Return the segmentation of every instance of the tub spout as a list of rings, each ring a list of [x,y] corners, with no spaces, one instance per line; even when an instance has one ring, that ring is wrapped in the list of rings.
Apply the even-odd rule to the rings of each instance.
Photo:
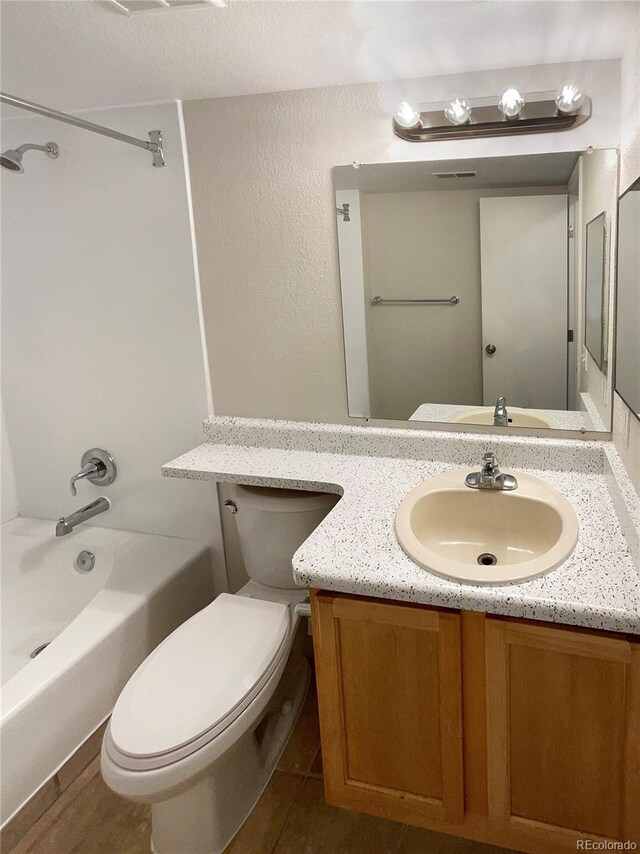
[[[56,525],[56,537],[62,537],[72,532],[75,526],[90,519],[99,514],[109,509],[110,505],[109,499],[105,497],[101,497],[73,513],[68,516],[60,518]]]

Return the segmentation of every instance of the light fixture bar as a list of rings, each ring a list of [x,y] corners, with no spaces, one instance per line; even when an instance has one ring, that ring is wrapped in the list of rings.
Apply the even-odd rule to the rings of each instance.
[[[162,144],[162,131],[150,131],[148,140],[141,139],[85,120],[8,94],[0,92],[0,102],[30,112],[81,128],[149,151],[152,155],[153,167],[163,167],[165,162]]]
[[[576,112],[569,114],[559,113],[554,99],[527,101],[518,118],[505,119],[496,105],[482,106],[472,106],[471,118],[466,124],[453,125],[446,120],[442,109],[420,113],[420,123],[413,128],[406,128],[393,121],[393,130],[395,135],[406,141],[419,142],[476,138],[535,133],[556,132],[572,129],[586,122],[591,117],[591,100],[586,96],[584,102]]]

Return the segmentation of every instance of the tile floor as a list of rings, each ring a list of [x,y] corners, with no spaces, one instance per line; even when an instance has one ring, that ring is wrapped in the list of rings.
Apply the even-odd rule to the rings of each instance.
[[[324,804],[319,730],[315,690],[313,684],[296,727],[269,785],[250,817],[224,854],[512,854],[503,849],[463,840],[328,806]],[[99,758],[96,758],[20,841],[10,854],[148,854],[150,847],[150,815],[147,807],[128,803],[110,792],[102,781],[99,771]]]

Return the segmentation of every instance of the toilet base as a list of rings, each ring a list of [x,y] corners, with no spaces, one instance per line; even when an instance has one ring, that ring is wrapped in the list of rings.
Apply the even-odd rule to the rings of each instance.
[[[152,804],[152,850],[157,854],[220,854],[240,829],[267,786],[296,722],[309,686],[310,670],[307,660],[298,658],[291,670],[287,667],[280,683],[258,725],[241,739],[223,762],[216,764],[209,774],[204,775],[187,790],[173,798]]]

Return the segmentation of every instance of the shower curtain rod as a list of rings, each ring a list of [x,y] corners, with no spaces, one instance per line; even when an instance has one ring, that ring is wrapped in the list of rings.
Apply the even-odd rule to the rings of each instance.
[[[154,167],[163,167],[165,162],[162,144],[162,132],[157,130],[149,131],[149,140],[144,140],[58,111],[5,93],[0,92],[0,102],[59,121],[147,150],[152,153]]]

